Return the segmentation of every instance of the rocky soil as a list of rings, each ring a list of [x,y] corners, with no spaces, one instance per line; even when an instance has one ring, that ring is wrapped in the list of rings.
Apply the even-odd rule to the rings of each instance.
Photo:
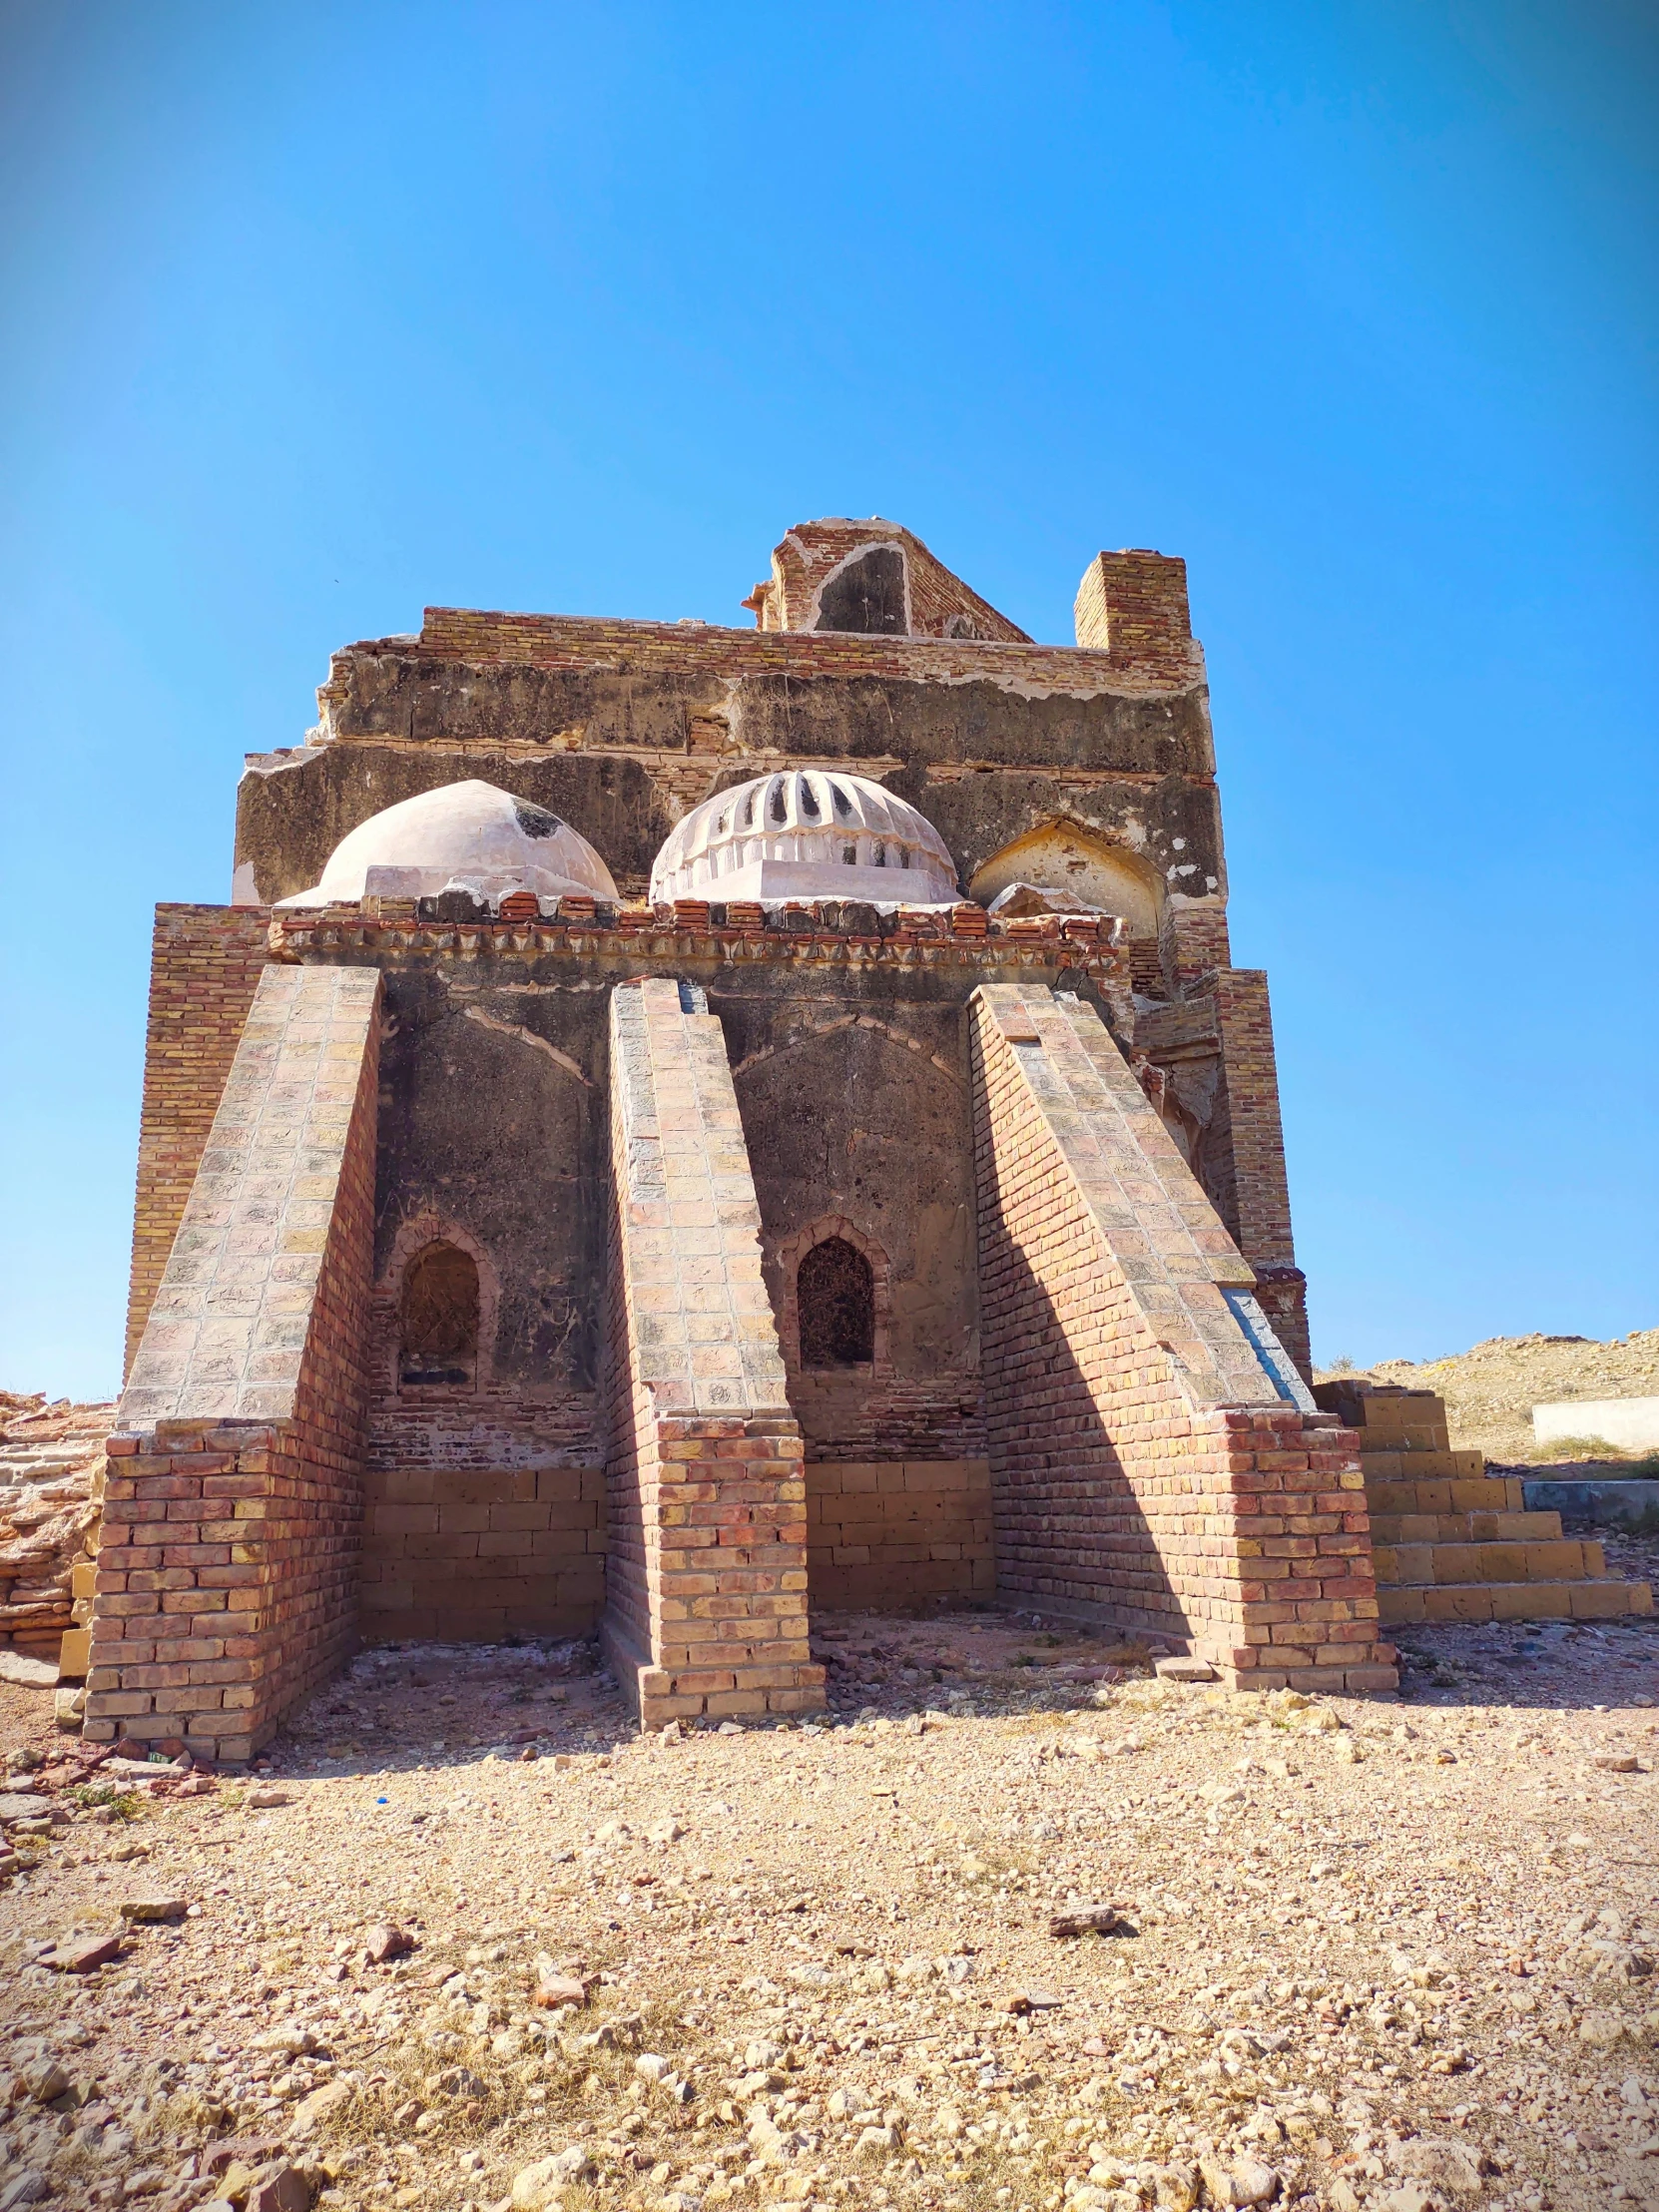
[[[1558,1442],[1542,1447],[1534,1442],[1530,1407],[1537,1402],[1659,1394],[1659,1328],[1603,1343],[1581,1338],[1536,1335],[1487,1341],[1458,1356],[1429,1362],[1383,1361],[1362,1371],[1379,1382],[1436,1391],[1446,1402],[1450,1443],[1455,1447],[1480,1449],[1501,1465],[1571,1458]]]
[[[674,2212],[784,2204],[1059,2212],[1269,2201],[1337,2212],[1659,2205],[1659,1907],[1655,1903],[1659,1632],[1646,1624],[1412,1632],[1401,1702],[1263,1700],[1154,1678],[1143,1657],[1002,1614],[824,1623],[841,1714],[832,1726],[638,1739],[587,1645],[368,1652],[243,1780],[129,1771],[51,1730],[51,1694],[0,1685],[0,1734],[24,1787],[4,1802],[14,1868],[0,1893],[0,2204],[330,2207]],[[1097,1906],[1110,1933],[1055,1934]]]

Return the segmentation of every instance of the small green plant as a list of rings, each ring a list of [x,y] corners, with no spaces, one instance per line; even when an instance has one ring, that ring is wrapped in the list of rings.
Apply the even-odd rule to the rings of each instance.
[[[86,1810],[102,1809],[110,1817],[122,1822],[135,1822],[143,1817],[142,1801],[136,1793],[121,1790],[118,1785],[90,1783],[77,1786],[68,1794]]]

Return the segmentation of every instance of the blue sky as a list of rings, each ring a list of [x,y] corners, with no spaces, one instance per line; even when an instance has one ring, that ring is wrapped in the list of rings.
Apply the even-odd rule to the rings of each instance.
[[[1344,4],[889,5],[865,12],[675,6],[195,4],[0,4],[0,592],[6,816],[3,1382],[88,1395],[118,1382],[152,903],[228,897],[234,789],[244,752],[299,741],[333,645],[415,626],[426,602],[729,621],[785,527],[820,512],[893,516],[1037,638],[1068,640],[1075,582],[1100,545],[1184,553],[1214,689],[1238,959],[1271,971],[1296,1219],[1319,1357],[1428,1357],[1527,1329],[1605,1336],[1655,1324],[1654,949],[1655,17],[1635,3]]]

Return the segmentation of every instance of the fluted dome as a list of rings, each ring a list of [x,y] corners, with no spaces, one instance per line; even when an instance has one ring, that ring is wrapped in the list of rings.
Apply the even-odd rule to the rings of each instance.
[[[679,823],[658,853],[650,884],[653,901],[687,897],[778,900],[839,897],[907,904],[948,903],[959,897],[953,860],[940,834],[919,812],[872,781],[838,771],[793,770],[766,775],[702,803]]]
[[[350,831],[333,850],[317,885],[278,902],[282,907],[305,907],[358,900],[366,895],[405,898],[435,895],[446,889],[462,889],[492,901],[511,891],[526,890],[548,899],[574,892],[613,902],[619,896],[606,864],[588,841],[550,811],[479,780],[469,780],[432,790],[383,810]]]

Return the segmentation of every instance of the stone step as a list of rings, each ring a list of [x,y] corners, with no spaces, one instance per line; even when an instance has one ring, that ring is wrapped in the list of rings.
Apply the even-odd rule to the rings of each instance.
[[[1359,1426],[1365,1450],[1409,1452],[1444,1451],[1450,1448],[1445,1423],[1418,1422],[1380,1426],[1370,1421]]]
[[[1568,1582],[1605,1576],[1603,1545],[1594,1541],[1563,1537],[1547,1541],[1426,1543],[1406,1545],[1373,1544],[1378,1585],[1408,1586]]]
[[[1426,1586],[1379,1588],[1381,1622],[1395,1626],[1456,1621],[1603,1619],[1652,1614],[1652,1590],[1645,1584],[1603,1579],[1584,1581],[1440,1584]]]
[[[1435,1448],[1407,1449],[1391,1447],[1373,1449],[1369,1435],[1362,1434],[1362,1465],[1368,1479],[1479,1479],[1484,1477],[1484,1458],[1479,1450],[1450,1450],[1442,1443]]]
[[[1504,1542],[1559,1539],[1563,1533],[1560,1513],[1546,1510],[1528,1511],[1491,1510],[1456,1513],[1371,1512],[1373,1543],[1393,1546],[1428,1543]]]
[[[1453,1480],[1438,1478],[1419,1481],[1374,1479],[1368,1467],[1366,1485],[1368,1508],[1373,1514],[1435,1514],[1481,1512],[1517,1512],[1525,1509],[1520,1478],[1484,1477]]]

